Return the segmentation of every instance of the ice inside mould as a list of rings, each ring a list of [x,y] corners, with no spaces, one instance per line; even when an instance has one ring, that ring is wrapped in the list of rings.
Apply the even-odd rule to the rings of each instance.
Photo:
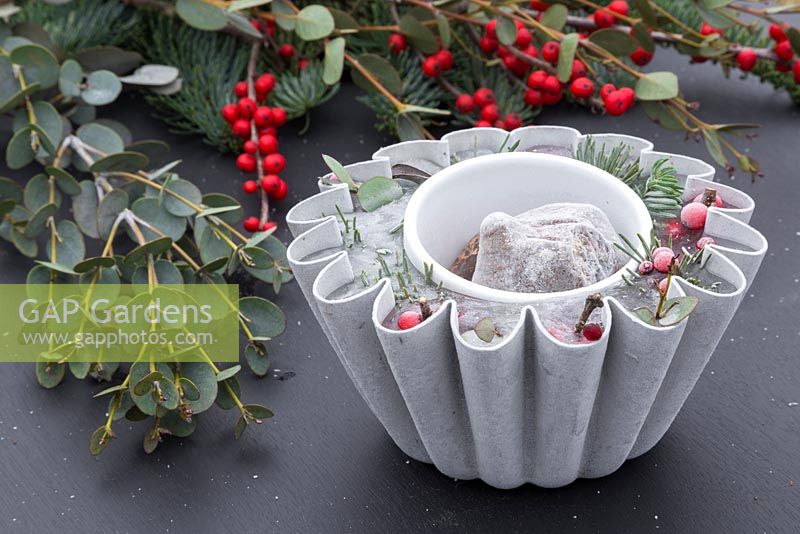
[[[384,327],[397,328],[397,318],[402,311],[419,308],[405,296],[410,296],[415,301],[420,297],[427,297],[434,311],[450,299],[455,302],[459,312],[459,331],[468,343],[479,346],[499,343],[518,324],[523,303],[500,303],[477,299],[453,292],[426,281],[423,273],[417,271],[404,255],[402,225],[406,206],[417,185],[404,180],[398,180],[405,192],[401,198],[372,212],[365,212],[358,208],[355,213],[344,213],[344,220],[335,212],[325,214],[337,217],[344,245],[321,250],[305,257],[305,261],[322,258],[341,251],[347,251],[355,275],[354,280],[342,286],[326,297],[333,299],[343,299],[361,292],[374,285],[382,278],[390,279],[398,304],[383,320]],[[547,329],[574,325],[583,305],[581,298],[561,298],[532,304]],[[621,283],[605,290],[602,295],[615,298],[630,311],[642,306],[655,307],[660,296],[654,286],[633,286]],[[490,317],[500,335],[490,343],[485,343],[475,336],[473,331],[478,321]],[[703,272],[704,282],[716,285],[716,289],[723,293],[735,290],[732,285],[708,272]],[[683,245],[692,245],[702,234],[694,235],[672,244],[674,250],[679,251]],[[595,310],[588,321],[598,321],[601,311]],[[563,341],[580,342],[580,337],[577,333],[574,338]],[[360,238],[356,243],[354,230],[358,230]]]
[[[532,209],[516,216],[498,212],[487,215],[482,222],[473,282],[496,289],[524,293],[540,293],[564,291],[592,285],[612,275],[628,262],[628,257],[613,245],[618,237],[606,214],[594,205],[577,203],[554,203]]]

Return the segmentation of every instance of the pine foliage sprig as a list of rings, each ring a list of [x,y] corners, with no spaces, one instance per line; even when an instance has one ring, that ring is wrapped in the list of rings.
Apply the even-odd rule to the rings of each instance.
[[[235,83],[245,77],[250,46],[228,34],[199,31],[168,16],[154,13],[142,13],[141,20],[142,30],[132,42],[135,47],[148,61],[176,66],[180,70],[182,79],[181,91],[169,96],[151,93],[146,96],[147,101],[161,110],[159,117],[168,124],[173,132],[187,134],[201,134],[206,142],[222,151],[233,151],[239,149],[241,141],[231,134],[230,127],[219,114],[219,110],[233,99],[232,89]]]
[[[391,61],[400,74],[403,81],[403,101],[408,104],[430,108],[439,108],[445,96],[444,90],[433,80],[422,75],[421,66],[421,60],[412,51],[408,50],[398,56],[390,57]],[[379,94],[372,92],[356,98],[372,109],[376,116],[375,128],[379,131],[386,131],[397,135],[397,118],[398,112],[386,98]],[[433,121],[425,116],[420,117],[423,126],[429,126]]]
[[[605,144],[598,148],[592,136],[588,136],[585,140],[580,143],[576,151],[575,158],[579,160],[599,168],[617,177],[638,194],[653,217],[672,217],[678,214],[682,202],[683,188],[677,178],[677,172],[667,159],[661,159],[656,162],[648,174],[641,169],[638,158],[632,157],[633,151],[630,146],[623,144],[616,144],[608,151]]]
[[[304,70],[297,72],[288,71],[280,74],[272,96],[272,103],[285,109],[288,119],[306,116],[306,125],[303,130],[307,129],[310,123],[310,110],[330,100],[339,91],[340,83],[329,87],[323,80],[323,70],[322,63],[318,61],[312,61]]]
[[[57,4],[39,1],[28,1],[19,5],[22,9],[14,18],[14,22],[33,22],[43,27],[49,35],[51,40],[68,54],[84,48],[118,45],[126,41],[136,31],[138,18],[137,11],[126,7],[123,2],[111,2],[104,0],[74,0],[65,4]]]

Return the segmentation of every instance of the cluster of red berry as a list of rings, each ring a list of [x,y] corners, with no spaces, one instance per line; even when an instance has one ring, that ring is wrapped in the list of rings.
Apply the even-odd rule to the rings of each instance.
[[[778,60],[775,64],[778,71],[783,72],[792,71],[795,83],[800,83],[800,61],[795,60],[795,55],[790,42],[782,26],[772,23],[769,28],[769,36],[775,43],[773,51]],[[753,69],[758,59],[756,52],[749,48],[745,48],[738,52],[736,57],[737,65],[744,71],[749,71]]]
[[[500,44],[496,33],[497,21],[493,20],[487,23],[483,37],[479,40],[479,47],[485,54],[490,55],[495,54],[502,60],[504,64],[511,72],[520,77],[526,74],[530,68],[530,62],[519,56],[507,47]],[[515,21],[517,30],[516,37],[513,47],[518,50],[521,54],[534,58],[538,58],[538,50],[532,43],[533,37],[530,31],[522,25],[519,21]]]
[[[273,200],[282,200],[287,196],[288,186],[278,175],[286,167],[286,159],[278,150],[277,129],[286,122],[286,111],[280,107],[269,107],[264,105],[275,85],[275,77],[269,73],[264,73],[254,81],[255,99],[248,97],[248,83],[242,80],[235,85],[234,92],[239,99],[236,104],[227,104],[221,109],[222,116],[231,126],[231,131],[243,140],[243,152],[237,157],[236,164],[239,170],[248,174],[256,172],[260,160],[264,174],[259,183],[251,179],[244,182],[243,189],[246,194],[255,194],[260,186]],[[251,232],[260,230],[264,231],[274,227],[276,223],[269,221],[260,226],[259,217],[249,217],[244,222],[244,229]]]
[[[522,126],[522,121],[520,117],[513,113],[507,113],[501,120],[499,107],[497,106],[494,92],[490,88],[480,87],[471,95],[465,93],[458,96],[456,100],[456,107],[459,112],[466,114],[470,114],[477,110],[480,119],[475,124],[479,127],[495,127],[505,129],[510,131]]]

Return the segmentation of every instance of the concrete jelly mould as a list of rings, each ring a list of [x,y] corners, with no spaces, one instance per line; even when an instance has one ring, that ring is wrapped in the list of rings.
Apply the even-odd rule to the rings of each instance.
[[[402,331],[385,328],[381,322],[395,306],[394,293],[387,279],[343,299],[330,296],[355,276],[346,250],[319,257],[319,252],[344,244],[335,211],[353,212],[353,201],[345,184],[320,185],[320,193],[295,205],[286,217],[295,239],[288,248],[288,259],[301,289],[351,380],[399,448],[416,460],[432,463],[445,475],[460,479],[479,478],[497,488],[512,488],[528,482],[545,487],[561,487],[580,477],[601,477],[616,471],[624,461],[649,451],[666,432],[694,386],[758,270],[768,246],[763,236],[748,225],[755,204],[747,194],[713,181],[714,168],[698,159],[654,151],[651,142],[622,134],[593,134],[597,146],[629,145],[645,170],[664,157],[675,167],[684,188],[684,199],[692,199],[711,185],[733,208],[709,208],[705,233],[726,244],[704,247],[705,268],[734,287],[732,292],[714,293],[677,278],[670,288],[671,295],[695,295],[700,302],[687,320],[670,327],[651,327],[640,320],[613,297],[605,297],[603,338],[592,344],[565,344],[550,336],[531,303],[600,291],[619,283],[622,271],[592,286],[561,293],[526,294],[488,289],[453,275],[446,268],[461,246],[476,232],[484,215],[497,210],[513,214],[551,202],[588,202],[603,209],[621,234],[649,232],[651,222],[640,199],[614,176],[560,154],[573,154],[584,136],[570,127],[532,126],[508,132],[490,128],[456,131],[437,141],[412,141],[381,148],[371,160],[345,166],[357,182],[388,175],[408,165],[432,175],[413,195],[405,212],[404,245],[413,266],[433,265],[433,279],[456,292],[485,300],[520,303],[519,322],[500,343],[479,347],[466,342],[459,333],[457,304],[450,299],[417,327]],[[494,154],[501,146],[516,146],[514,153]],[[447,184],[461,180],[469,188]]]

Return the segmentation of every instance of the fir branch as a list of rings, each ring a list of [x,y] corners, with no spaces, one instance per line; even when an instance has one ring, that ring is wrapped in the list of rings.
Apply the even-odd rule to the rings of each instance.
[[[74,0],[65,4],[53,4],[41,1],[30,1],[20,4],[21,10],[14,18],[14,23],[31,22],[42,26],[56,45],[69,55],[81,49],[99,46],[111,46],[121,44],[131,37],[137,28],[138,14],[135,10],[129,9],[122,3],[103,0]]]
[[[131,43],[151,62],[173,65],[181,71],[182,87],[178,93],[169,96],[149,93],[145,97],[148,102],[161,110],[159,117],[168,124],[173,132],[187,134],[202,134],[206,142],[223,151],[233,151],[238,149],[241,142],[231,134],[229,125],[220,116],[219,110],[233,99],[232,88],[237,81],[244,79],[249,55],[249,45],[227,34],[200,31],[181,23],[166,15],[154,13],[142,13],[142,30]]]
[[[272,102],[276,105],[283,107],[287,113],[288,118],[296,118],[305,115],[306,119],[306,124],[301,133],[309,127],[310,121],[310,110],[328,101],[338,92],[340,85],[329,86],[322,80],[323,67],[321,61],[312,61],[305,69],[299,72],[285,72],[278,75],[276,86],[272,95]]]

